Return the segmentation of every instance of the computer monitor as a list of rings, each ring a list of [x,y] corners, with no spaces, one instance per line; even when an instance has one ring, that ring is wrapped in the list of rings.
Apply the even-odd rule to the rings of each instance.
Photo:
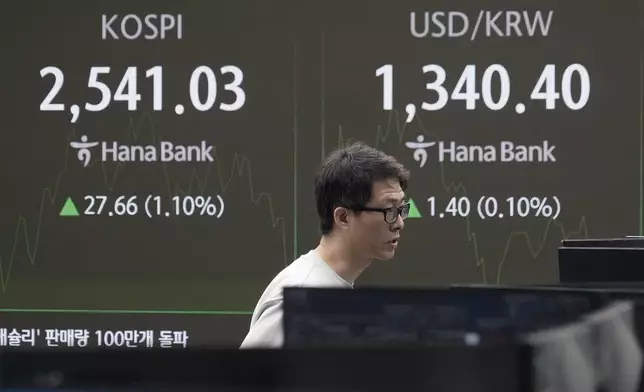
[[[465,334],[476,330],[476,318],[483,314],[499,316],[503,315],[503,308],[498,303],[484,299],[466,302],[464,298],[452,295],[445,289],[396,289],[362,288],[352,290],[325,288],[302,288],[290,287],[284,289],[284,314],[283,321],[286,346],[367,346],[432,344],[438,341],[454,343],[463,342]]]
[[[566,296],[554,292],[550,295],[540,295],[521,293],[510,295],[492,291],[476,293],[470,291],[411,289],[354,289],[284,288],[284,321],[285,345],[306,347],[323,345],[342,346],[419,345],[448,344],[491,344],[516,341],[523,334],[536,329],[569,322],[597,307],[585,296],[571,294]]]
[[[608,247],[627,248],[631,247],[634,248],[644,248],[644,237],[638,237],[629,236],[621,238],[612,238],[590,239],[565,239],[561,241],[561,247],[569,247],[578,248],[583,247],[604,248]]]
[[[33,392],[41,389],[61,391],[144,392],[187,391],[250,392],[273,391],[288,392],[389,391],[400,390],[439,391],[514,392],[531,390],[531,348],[524,345],[487,347],[435,347],[419,349],[385,348],[364,350],[342,349],[214,350],[165,350],[161,349],[123,350],[86,350],[0,351],[0,391]]]
[[[575,283],[595,283],[640,282],[644,281],[644,247],[560,247],[558,252],[559,274],[559,281],[566,284]]]
[[[498,295],[510,298],[517,295],[537,296],[543,298],[551,297],[570,298],[565,301],[586,301],[589,310],[586,314],[592,311],[597,311],[617,301],[626,300],[633,302],[635,311],[634,326],[640,345],[644,348],[644,287],[635,287],[620,283],[613,285],[606,283],[585,283],[568,285],[563,284],[535,286],[490,285],[478,284],[456,284],[450,286],[450,290],[458,292],[468,292],[472,295]]]

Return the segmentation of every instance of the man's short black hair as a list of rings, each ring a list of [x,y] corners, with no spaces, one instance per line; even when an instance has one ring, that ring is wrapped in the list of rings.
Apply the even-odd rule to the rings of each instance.
[[[334,222],[333,211],[340,206],[349,208],[365,206],[371,200],[373,184],[379,181],[390,179],[398,179],[402,190],[406,189],[410,174],[408,170],[393,157],[382,152],[361,142],[355,142],[343,148],[335,150],[328,156],[319,169],[315,181],[315,194],[317,211],[320,221],[321,234],[325,235],[331,232]]]

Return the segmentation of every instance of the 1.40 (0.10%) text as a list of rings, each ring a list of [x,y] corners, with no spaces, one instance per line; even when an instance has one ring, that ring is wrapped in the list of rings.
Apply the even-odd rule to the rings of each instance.
[[[559,200],[556,196],[546,197],[540,197],[536,196],[530,197],[508,197],[503,200],[490,196],[482,196],[477,199],[472,199],[466,196],[452,197],[445,204],[434,196],[427,199],[429,211],[429,216],[441,218],[448,217],[457,217],[464,218],[474,215],[484,220],[494,218],[498,219],[519,217],[520,218],[532,217],[539,218],[555,219],[561,214],[561,204]]]

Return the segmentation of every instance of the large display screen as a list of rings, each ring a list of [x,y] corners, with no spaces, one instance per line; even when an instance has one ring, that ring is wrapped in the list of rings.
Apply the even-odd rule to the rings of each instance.
[[[0,135],[0,347],[173,347],[239,344],[247,331],[251,312],[267,283],[287,264],[318,244],[318,224],[313,195],[314,172],[323,158],[335,148],[357,139],[395,156],[412,171],[408,194],[413,204],[394,260],[374,263],[356,286],[416,286],[471,282],[519,284],[557,282],[557,247],[563,238],[642,235],[642,85],[644,21],[641,1],[486,0],[482,1],[297,1],[293,0],[183,1],[26,0],[14,3],[0,17],[3,49],[0,98],[4,130]]]

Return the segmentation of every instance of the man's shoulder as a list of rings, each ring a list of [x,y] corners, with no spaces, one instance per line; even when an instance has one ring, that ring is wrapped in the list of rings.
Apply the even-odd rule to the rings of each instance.
[[[347,284],[331,270],[313,249],[307,253],[300,256],[289,265],[279,272],[269,284],[260,299],[260,306],[275,301],[281,301],[283,298],[283,287],[342,287],[351,285]]]
[[[294,286],[299,287],[305,284],[311,274],[316,267],[315,257],[309,252],[299,257],[279,272],[268,285],[260,301],[262,305],[266,304],[269,305],[282,299],[282,289],[287,286]]]
[[[275,286],[279,286],[281,291],[281,287],[288,286],[300,286],[306,283],[307,280],[318,266],[316,258],[312,250],[311,251],[299,257],[277,274],[268,287]]]

